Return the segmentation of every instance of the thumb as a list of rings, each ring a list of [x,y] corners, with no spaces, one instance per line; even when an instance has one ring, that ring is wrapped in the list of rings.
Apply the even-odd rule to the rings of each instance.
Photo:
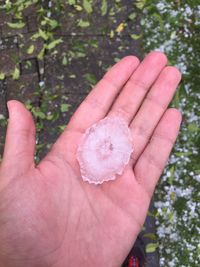
[[[24,172],[34,164],[35,137],[35,125],[31,113],[27,110],[23,104],[15,100],[11,100],[7,102],[9,114],[9,120],[7,129],[6,138],[3,157],[2,166],[12,168],[15,168],[11,171],[17,171]]]

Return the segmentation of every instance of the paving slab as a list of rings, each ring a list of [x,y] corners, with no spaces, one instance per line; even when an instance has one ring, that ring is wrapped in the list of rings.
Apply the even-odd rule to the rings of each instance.
[[[8,14],[2,10],[0,12],[0,24],[1,26],[8,22],[12,20],[12,16]]]
[[[37,104],[39,100],[38,99],[37,93],[39,85],[39,81],[38,74],[37,72],[30,74],[23,73],[25,74],[21,75],[20,79],[16,81],[14,80],[10,77],[6,79],[6,101],[14,99],[18,100],[24,103],[30,102],[34,104]]]
[[[41,50],[42,50],[44,43],[44,41],[40,38],[39,38],[35,40],[32,39],[33,33],[29,33],[25,34],[18,36],[18,40],[19,48],[20,58],[21,60],[30,58],[37,57]],[[30,49],[31,47],[31,51]]]
[[[26,17],[27,24],[27,28],[29,33],[31,32],[32,33],[38,31],[39,26],[38,25],[37,16],[35,15],[31,15]]]
[[[58,34],[63,35],[81,34],[84,35],[99,35],[110,34],[111,31],[118,32],[123,35],[130,34],[135,32],[139,26],[139,24],[133,23],[133,19],[129,19],[129,15],[130,15],[137,11],[132,1],[127,0],[117,1],[112,0],[107,2],[107,11],[102,11],[102,7],[103,1],[97,0],[93,2],[91,13],[85,12],[84,7],[77,5],[73,6],[64,1],[60,1],[62,7],[60,11],[59,9],[58,16],[56,11],[52,14],[53,18],[57,19],[60,23],[61,27],[57,31]],[[80,11],[76,10],[79,8]]]
[[[26,24],[23,28],[19,29],[15,29],[11,27],[7,24],[8,22],[11,23],[16,23],[16,20],[12,19],[14,20],[10,20],[6,22],[6,21],[1,25],[2,37],[5,37],[18,35],[23,34],[28,32],[28,31]]]
[[[33,15],[37,15],[37,13],[40,8],[40,5],[39,7],[36,3],[36,5],[31,5],[22,11],[24,17],[29,17]]]
[[[5,50],[13,49],[17,50],[18,48],[18,38],[17,36],[14,36],[10,37],[1,37],[0,40],[0,51]]]
[[[19,50],[17,49],[7,49],[5,50],[1,50],[0,53],[0,72],[5,74],[7,75],[11,75],[14,70],[17,65],[18,67],[19,57]]]
[[[91,88],[90,84],[99,80],[106,71],[108,67],[114,64],[118,60],[127,55],[133,54],[140,55],[140,48],[138,43],[129,37],[123,38],[114,38],[110,39],[106,37],[98,37],[94,36],[86,37],[73,37],[63,38],[63,43],[57,47],[57,53],[52,56],[47,54],[45,60],[45,83],[47,88],[53,92],[58,90],[57,86],[61,92],[65,94],[70,93],[79,94],[88,93]]]

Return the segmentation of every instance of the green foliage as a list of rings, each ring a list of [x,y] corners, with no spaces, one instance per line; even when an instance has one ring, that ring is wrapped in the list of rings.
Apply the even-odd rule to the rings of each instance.
[[[16,66],[13,72],[12,71],[12,76],[13,80],[18,80],[20,76],[20,71],[18,67]]]
[[[45,16],[41,22],[42,27],[43,26],[47,26],[52,30],[56,29],[59,25],[58,21],[54,19],[51,19],[47,17],[46,18]]]
[[[95,76],[94,75],[90,73],[86,73],[84,76],[88,82],[92,85],[95,85],[97,81]]]
[[[148,238],[152,240],[157,240],[157,238],[155,234],[153,233],[145,233],[143,236],[146,238]]]
[[[47,49],[49,50],[53,49],[59,44],[63,42],[64,41],[60,38],[58,39],[56,39],[52,41],[48,44],[46,46]]]
[[[155,251],[158,247],[159,246],[158,243],[149,243],[147,244],[145,249],[146,253],[151,253],[155,252]]]
[[[4,80],[6,76],[4,75],[6,74],[1,72],[0,75],[0,80]]]
[[[67,66],[68,62],[68,60],[66,54],[64,54],[62,62],[62,65]]]
[[[87,0],[83,0],[83,6],[87,13],[92,13],[93,10],[92,7],[91,1]]]
[[[61,112],[67,112],[69,109],[71,105],[69,104],[61,104]]]
[[[102,2],[101,9],[101,15],[104,16],[107,14],[108,5],[107,0],[103,0]]]
[[[141,38],[142,36],[142,34],[131,34],[130,37],[135,40],[137,40]]]
[[[74,5],[74,8],[78,11],[82,11],[83,10],[82,6],[78,5]]]
[[[147,0],[140,14],[143,18],[144,22],[141,24],[143,29],[143,45],[146,52],[156,49],[160,49],[167,54],[170,65],[175,65],[182,71],[182,81],[171,105],[180,109],[183,115],[183,120],[180,134],[174,150],[173,155],[163,176],[160,181],[156,196],[159,206],[156,218],[157,218],[159,242],[159,252],[161,260],[161,267],[169,265],[169,262],[173,262],[173,266],[197,267],[199,260],[198,247],[200,241],[198,231],[200,225],[199,221],[200,213],[198,208],[200,187],[199,182],[200,177],[199,168],[200,140],[200,114],[199,75],[197,70],[200,68],[200,53],[199,46],[200,40],[199,29],[199,8],[196,0],[188,1],[173,1],[163,0],[154,2]]]
[[[79,20],[77,25],[82,28],[85,28],[90,26],[90,22],[88,21],[86,21],[82,19]]]
[[[136,0],[136,3],[135,4],[138,9],[143,9],[146,3],[146,0]]]
[[[24,27],[26,24],[24,22],[20,21],[15,23],[9,23],[8,21],[7,25],[11,28],[15,29],[19,29],[24,28]]]
[[[76,0],[68,0],[68,4],[71,5],[75,5],[76,4]]]
[[[31,45],[30,46],[27,50],[27,54],[31,55],[34,51],[35,50],[35,46],[33,44]]]
[[[134,12],[132,13],[127,17],[131,20],[134,20],[137,16],[138,15]]]

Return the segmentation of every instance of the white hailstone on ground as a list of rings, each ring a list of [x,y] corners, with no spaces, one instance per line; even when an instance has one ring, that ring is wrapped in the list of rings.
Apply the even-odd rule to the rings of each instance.
[[[87,129],[79,146],[77,152],[77,157],[80,167],[81,175],[84,181],[88,181],[90,183],[101,184],[105,181],[114,180],[117,174],[121,175],[125,167],[128,163],[130,159],[131,154],[133,151],[133,144],[131,135],[130,130],[126,122],[120,118],[116,117],[106,117],[93,125]]]

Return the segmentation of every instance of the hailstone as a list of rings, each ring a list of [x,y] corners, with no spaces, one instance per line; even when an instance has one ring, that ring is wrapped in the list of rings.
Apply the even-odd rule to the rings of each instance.
[[[130,130],[127,123],[122,119],[118,117],[107,117],[94,124],[86,130],[80,143],[77,150],[77,159],[79,163],[81,175],[83,180],[92,183],[97,184],[101,184],[105,181],[113,180],[116,178],[117,174],[121,175],[125,167],[128,163],[130,159],[131,154],[133,151],[133,144]]]

